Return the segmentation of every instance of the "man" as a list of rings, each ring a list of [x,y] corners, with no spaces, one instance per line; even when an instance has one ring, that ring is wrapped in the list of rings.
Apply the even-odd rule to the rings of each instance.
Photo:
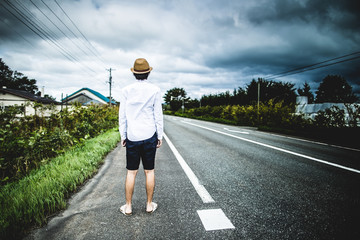
[[[152,202],[155,185],[155,174],[154,169],[156,148],[158,148],[162,145],[163,127],[163,115],[162,110],[160,88],[148,82],[147,79],[153,68],[149,66],[148,62],[144,58],[140,58],[135,61],[134,65],[131,69],[137,81],[123,89],[120,100],[119,121],[119,128],[122,146],[126,147],[127,173],[125,185],[126,204],[120,207],[120,211],[126,215],[132,215],[132,199],[136,177],[141,159],[144,169],[146,180],[146,191],[147,195],[146,212],[151,213],[157,209],[157,204]]]

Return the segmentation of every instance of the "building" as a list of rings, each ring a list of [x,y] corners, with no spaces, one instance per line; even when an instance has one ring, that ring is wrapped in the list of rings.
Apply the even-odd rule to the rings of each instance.
[[[18,117],[32,115],[36,114],[40,116],[47,116],[51,114],[50,105],[55,109],[59,109],[60,103],[54,100],[46,98],[21,90],[9,89],[4,86],[0,89],[0,108],[2,112],[11,106],[15,106],[20,107],[23,113]],[[41,109],[41,111],[37,112],[36,108],[34,108],[35,103],[40,103],[44,106],[50,108],[47,110]]]
[[[351,112],[356,112],[356,107],[360,107],[360,104],[334,103],[320,103],[308,104],[308,98],[305,96],[298,96],[296,99],[296,108],[295,113],[298,114],[303,114],[305,118],[311,118],[313,121],[320,111],[324,111],[333,107],[337,107],[339,109],[344,111],[345,122],[347,122],[348,123],[351,117]],[[350,109],[350,114],[349,112]]]
[[[69,104],[77,102],[84,106],[86,106],[92,104],[109,104],[109,99],[98,92],[93,90],[89,88],[83,88],[79,90],[62,99],[63,104]],[[115,105],[117,103],[114,101],[110,102]]]

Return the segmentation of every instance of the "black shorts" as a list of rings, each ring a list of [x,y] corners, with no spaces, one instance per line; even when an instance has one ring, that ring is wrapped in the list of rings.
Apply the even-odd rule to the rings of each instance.
[[[141,158],[143,166],[145,170],[152,170],[154,169],[155,161],[155,157],[157,142],[158,144],[157,134],[155,133],[151,138],[141,141],[131,141],[128,139],[126,139],[126,152],[127,164],[126,168],[129,170],[138,170],[140,163],[140,158]]]

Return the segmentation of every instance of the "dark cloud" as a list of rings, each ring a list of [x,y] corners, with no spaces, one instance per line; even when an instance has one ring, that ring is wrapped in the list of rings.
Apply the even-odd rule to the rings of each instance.
[[[352,1],[297,1],[277,0],[275,1],[264,1],[255,5],[250,5],[244,9],[238,8],[237,21],[244,20],[244,14],[247,21],[245,35],[240,28],[236,29],[230,15],[225,18],[214,18],[214,23],[223,28],[227,25],[230,32],[224,36],[229,44],[224,46],[219,50],[208,54],[205,63],[211,68],[217,67],[227,69],[231,71],[241,71],[244,76],[267,76],[298,68],[359,51],[360,41],[360,24],[359,5]],[[305,81],[319,83],[328,74],[335,74],[344,76],[354,88],[356,92],[360,93],[359,86],[360,80],[359,59],[289,76],[277,79],[283,81],[288,79],[299,84]],[[231,38],[235,39],[229,42]]]
[[[108,87],[105,83],[107,75],[106,68],[113,67],[117,69],[114,73],[113,78],[119,88],[127,83],[126,79],[132,77],[128,70],[136,56],[147,57],[154,67],[153,79],[165,91],[172,87],[184,87],[189,94],[198,97],[202,94],[245,86],[253,78],[266,76],[312,64],[355,52],[360,51],[360,8],[356,1],[314,0],[263,0],[259,1],[231,0],[218,1],[214,0],[195,1],[191,0],[163,0],[151,1],[141,0],[127,1],[105,0],[70,0],[58,1],[100,54],[106,65],[84,54],[50,22],[41,12],[42,11],[74,41],[83,44],[82,39],[73,39],[72,35],[40,0],[31,0],[40,8],[38,9],[29,1],[10,1],[18,7],[27,9],[26,16],[37,23],[42,23],[54,33],[53,37],[57,43],[71,52],[81,63],[70,62],[60,54],[57,47],[48,40],[44,41],[10,13],[0,3],[0,54],[13,69],[24,70],[33,78],[38,78],[40,84],[48,84],[58,96],[59,86],[73,90],[87,82],[107,91]],[[354,91],[360,93],[360,72],[359,59],[277,79],[281,81],[290,81],[300,87],[306,80],[314,90],[327,74],[343,75],[353,87]],[[45,1],[71,30],[76,31],[63,13],[53,1]],[[84,73],[83,65],[95,70],[97,74],[94,80]]]
[[[247,15],[250,21],[256,24],[260,24],[270,22],[282,22],[287,24],[292,23],[299,23],[314,24],[320,27],[326,27],[330,24],[331,26],[341,30],[358,30],[360,26],[360,15],[359,17],[360,7],[356,1],[351,1],[347,0],[343,1],[331,0],[326,1],[320,0],[303,1],[283,0],[275,0],[273,1],[268,1],[267,4],[257,6],[248,11]]]

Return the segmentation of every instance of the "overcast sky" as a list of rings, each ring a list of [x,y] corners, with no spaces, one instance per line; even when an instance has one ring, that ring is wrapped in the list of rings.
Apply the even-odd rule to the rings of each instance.
[[[135,59],[141,57],[146,58],[153,69],[148,80],[160,86],[163,93],[174,87],[183,87],[191,98],[200,98],[203,94],[218,93],[240,87],[244,88],[254,78],[263,77],[353,53],[360,52],[360,9],[357,1],[349,0],[223,0],[214,1],[206,0],[132,0],[126,1],[114,0],[0,0],[0,57],[13,70],[20,71],[30,78],[36,79],[39,87],[45,86],[45,92],[60,100],[62,94],[70,94],[85,86],[109,96],[109,73],[107,69],[112,68],[113,83],[112,94],[119,101],[119,92],[121,88],[135,81],[130,71]],[[318,88],[319,84],[326,75],[333,74],[344,76],[353,88],[354,92],[360,95],[360,58],[359,59],[293,75],[286,76],[275,80],[294,83],[297,88],[308,82],[314,92]],[[46,32],[47,38],[38,33],[37,28]],[[359,57],[359,53],[350,57]]]

